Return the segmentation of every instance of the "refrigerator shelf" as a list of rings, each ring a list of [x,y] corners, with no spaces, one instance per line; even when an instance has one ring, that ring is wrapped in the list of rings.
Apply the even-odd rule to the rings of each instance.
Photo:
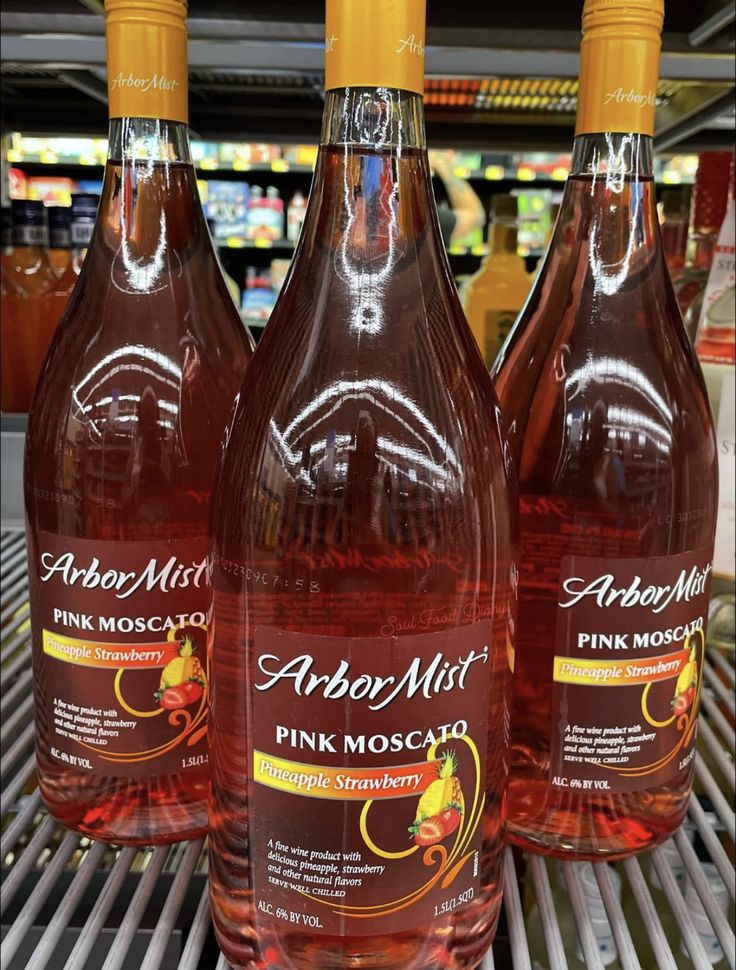
[[[2,942],[2,966],[12,970],[228,970],[212,934],[207,891],[206,840],[154,848],[114,848],[67,831],[46,814],[35,783],[32,682],[25,541],[22,531],[6,530],[1,542],[0,665],[2,692],[0,835]],[[730,968],[736,967],[736,946],[731,921],[704,874],[703,861],[711,862],[726,887],[733,907],[735,817],[734,810],[734,653],[711,651],[706,665],[696,764],[696,794],[692,795],[686,823],[668,846],[615,865],[623,883],[623,903],[616,891],[611,866],[598,862],[593,868],[622,968],[630,970],[641,968],[642,931],[661,970],[675,970],[684,945],[696,970],[711,970],[712,965],[684,894],[683,881],[691,880]],[[526,856],[505,848],[505,894],[502,921],[496,941],[481,970],[533,970],[528,937],[530,907],[535,904],[550,970],[565,970],[571,957],[595,970],[605,968],[581,882],[582,864],[554,865],[538,856]],[[559,901],[565,897],[574,917],[575,932],[560,925]],[[641,925],[633,933],[624,913],[633,907],[641,914]],[[684,867],[684,880],[676,878],[672,865],[675,849]]]

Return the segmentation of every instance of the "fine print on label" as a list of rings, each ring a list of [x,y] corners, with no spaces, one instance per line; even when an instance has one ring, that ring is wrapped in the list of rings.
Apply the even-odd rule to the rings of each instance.
[[[562,562],[553,676],[554,686],[553,710],[558,713],[552,723],[550,780],[555,787],[585,790],[634,791],[668,783],[689,767],[693,756],[697,712],[702,680],[706,622],[712,563],[706,549],[666,557],[618,559],[567,555]]]
[[[256,630],[250,689],[250,734],[253,740],[250,802],[252,874],[257,914],[327,934],[367,936],[414,928],[471,901],[478,891],[485,788],[491,622],[483,621],[447,631],[377,639],[306,635],[262,627]]]
[[[44,533],[39,536],[39,570],[32,583],[38,618],[36,660],[38,681],[48,685],[46,699],[52,758],[74,767],[114,776],[177,773],[206,763],[207,676],[204,667],[209,603],[204,539],[157,543],[80,540]]]

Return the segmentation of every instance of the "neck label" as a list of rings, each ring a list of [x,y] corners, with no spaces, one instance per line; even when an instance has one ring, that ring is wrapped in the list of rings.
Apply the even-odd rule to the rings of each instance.
[[[134,18],[123,11],[113,10],[107,18],[108,91],[110,118],[131,117],[155,118],[184,123],[188,123],[187,86],[187,36],[184,18],[174,17],[159,20],[152,16]]]
[[[582,43],[576,135],[610,132],[653,135],[659,67],[660,39],[657,30],[625,31],[610,27],[593,29],[585,35]]]
[[[374,0],[370,3],[357,3],[352,0],[327,0],[326,19],[326,90],[353,87],[389,87],[422,94],[424,83],[425,25],[425,0],[402,0],[401,4],[392,0]]]

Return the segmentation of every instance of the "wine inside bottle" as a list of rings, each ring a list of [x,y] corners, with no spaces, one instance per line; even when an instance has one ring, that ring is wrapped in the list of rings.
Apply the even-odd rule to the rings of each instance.
[[[207,522],[215,463],[222,437],[251,349],[219,268],[199,202],[186,125],[186,33],[184,4],[167,0],[110,0],[106,3],[111,117],[108,159],[96,225],[78,281],[51,348],[29,418],[25,476],[39,783],[45,803],[56,819],[89,836],[121,844],[179,841],[205,832],[207,824],[207,715],[206,628],[211,604],[206,572]]]
[[[652,135],[663,6],[660,0],[587,0],[584,10],[578,125],[572,164],[551,246],[535,287],[500,356],[494,374],[519,478],[521,539],[518,643],[515,666],[509,799],[509,838],[523,847],[564,857],[623,857],[664,840],[683,820],[692,783],[695,727],[702,674],[715,519],[716,461],[713,427],[702,376],[678,311],[662,249],[652,174]]]
[[[327,97],[315,180],[294,261],[255,356],[229,435],[214,505],[213,581],[216,621],[213,632],[211,876],[213,918],[220,946],[232,966],[396,970],[477,967],[493,936],[499,915],[506,757],[507,689],[513,610],[513,517],[505,444],[492,384],[461,310],[440,236],[426,154],[422,111],[424,3],[386,0],[367,5],[331,0],[327,4]]]

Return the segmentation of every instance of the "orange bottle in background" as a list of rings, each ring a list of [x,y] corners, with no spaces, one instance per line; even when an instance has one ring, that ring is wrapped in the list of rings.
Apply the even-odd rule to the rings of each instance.
[[[71,206],[54,205],[47,207],[47,211],[49,223],[49,259],[56,272],[57,276],[61,277],[71,261]]]
[[[90,242],[95,223],[100,196],[94,193],[78,193],[72,195],[71,210],[70,237],[71,253],[69,261],[61,278],[61,286],[70,294],[75,285]]]
[[[47,344],[49,302],[47,296],[58,279],[48,257],[48,223],[47,214],[42,202],[35,200],[12,200],[13,248],[4,261],[2,304],[2,410],[9,412],[24,412],[28,410],[43,356]]]

